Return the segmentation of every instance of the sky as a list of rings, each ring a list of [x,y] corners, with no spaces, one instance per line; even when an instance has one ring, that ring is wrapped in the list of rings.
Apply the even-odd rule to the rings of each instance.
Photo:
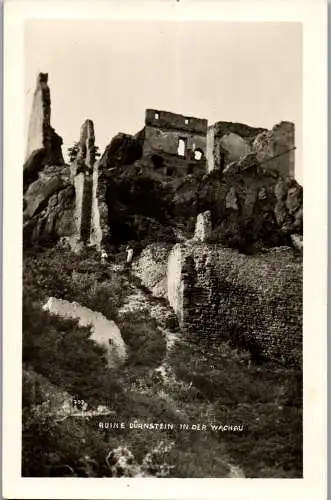
[[[301,181],[302,89],[302,42],[301,25],[297,23],[194,21],[158,21],[28,20],[25,31],[25,125],[27,129],[36,79],[39,72],[48,73],[52,104],[51,124],[63,139],[63,153],[79,138],[80,128],[85,119],[93,119],[97,144],[101,152],[117,132],[135,133],[144,127],[145,108],[154,108],[207,119],[209,125],[217,121],[230,121],[268,128],[281,121],[294,121],[296,129],[296,178]]]

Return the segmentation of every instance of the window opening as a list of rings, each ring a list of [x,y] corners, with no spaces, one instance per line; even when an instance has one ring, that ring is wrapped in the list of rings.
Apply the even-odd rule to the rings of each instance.
[[[186,143],[185,139],[181,138],[179,138],[178,147],[177,151],[178,155],[184,157],[185,155]]]
[[[197,148],[194,152],[194,159],[198,161],[202,159],[202,155],[203,155],[202,151],[198,149]]]

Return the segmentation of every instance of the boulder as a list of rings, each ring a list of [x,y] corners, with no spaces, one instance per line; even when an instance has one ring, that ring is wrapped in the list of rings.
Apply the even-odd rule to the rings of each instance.
[[[24,220],[27,220],[35,215],[36,212],[47,205],[49,197],[62,188],[63,188],[63,182],[60,176],[54,176],[47,178],[48,177],[40,178],[31,184],[25,194],[24,198],[25,208],[23,216]]]
[[[74,215],[75,213],[75,191],[73,186],[69,185],[51,195],[48,199],[46,205],[41,211],[36,213],[33,217],[29,218],[24,222],[23,229],[23,233],[24,245],[28,246],[38,243],[43,243],[47,244],[56,243],[61,237],[74,238],[76,231]]]
[[[91,326],[91,334],[90,338],[106,350],[107,361],[109,368],[125,361],[127,355],[126,350],[126,346],[124,342],[119,329],[117,325],[112,321],[103,316],[100,312],[94,311],[75,302],[71,302],[53,297],[51,297],[43,307],[44,310],[48,311],[52,314],[57,315],[63,318],[79,319],[79,326]]]
[[[140,158],[142,154],[142,149],[141,144],[138,137],[133,136],[128,134],[122,133],[118,133],[111,141],[109,145],[106,148],[99,162],[100,168],[106,170],[110,168],[115,167],[122,165],[130,165]]]

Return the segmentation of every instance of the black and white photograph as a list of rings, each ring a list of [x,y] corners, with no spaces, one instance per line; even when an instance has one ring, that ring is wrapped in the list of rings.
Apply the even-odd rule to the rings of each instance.
[[[304,479],[303,390],[303,282],[304,226],[303,26],[302,22],[183,19],[174,15],[167,19],[115,19],[34,17],[24,20],[23,114],[24,142],[22,152],[20,206],[22,253],[21,291],[22,315],[20,382],[21,386],[20,471],[21,478]]]

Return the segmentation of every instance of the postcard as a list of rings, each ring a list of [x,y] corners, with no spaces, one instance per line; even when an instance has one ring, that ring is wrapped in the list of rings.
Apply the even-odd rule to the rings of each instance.
[[[184,1],[51,1],[11,1],[5,2],[4,89],[4,418],[4,498],[225,498],[325,498],[326,256],[326,2]]]

